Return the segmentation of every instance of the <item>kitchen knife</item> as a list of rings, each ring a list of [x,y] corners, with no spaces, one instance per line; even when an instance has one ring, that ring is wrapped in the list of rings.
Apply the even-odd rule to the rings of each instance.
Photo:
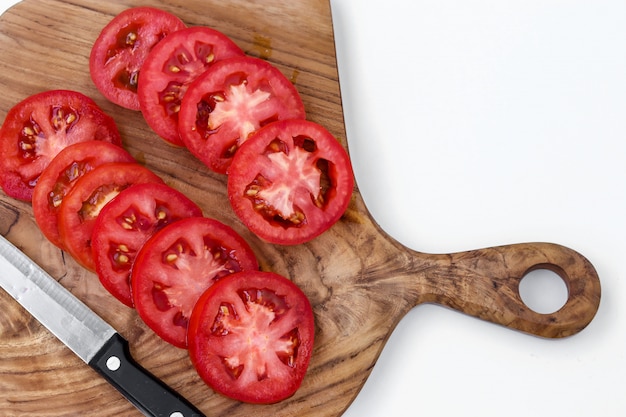
[[[130,353],[128,342],[112,327],[90,309],[5,238],[0,234],[0,286],[87,364],[98,372],[146,416],[171,417],[200,417],[204,415],[185,399],[134,361]]]

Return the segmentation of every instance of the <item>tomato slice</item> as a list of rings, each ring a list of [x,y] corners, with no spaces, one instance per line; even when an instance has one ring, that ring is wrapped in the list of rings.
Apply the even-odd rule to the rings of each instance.
[[[138,86],[138,97],[141,110],[144,117],[149,126],[161,137],[172,144],[179,146],[184,145],[178,133],[178,115],[183,97],[190,83],[214,63],[222,59],[244,55],[243,51],[229,38],[222,33],[209,27],[198,26],[180,30],[169,35],[155,46],[151,52],[146,58],[141,69],[142,76]]]
[[[210,287],[197,302],[191,317],[188,333],[190,358],[202,379],[214,390],[233,399],[253,403],[274,403],[289,397],[295,393],[301,384],[309,364],[314,342],[314,317],[310,303],[304,293],[288,279],[272,272],[245,271],[228,276]]]
[[[121,147],[107,142],[90,140],[71,145],[62,150],[50,163],[42,173],[34,189],[32,197],[33,216],[45,237],[59,248],[64,249],[58,230],[58,216],[59,208],[64,198],[79,178],[99,165],[109,162],[135,162],[134,158],[125,150]]]
[[[114,162],[108,162],[100,165],[85,174],[77,180],[72,189],[65,197],[59,208],[58,217],[59,234],[63,245],[76,261],[89,270],[96,271],[91,248],[91,237],[96,218],[104,206],[123,190],[134,184],[150,182],[163,183],[162,179],[148,169],[136,163]]]
[[[339,142],[323,127],[313,122],[302,120],[289,120],[272,123],[262,128],[239,149],[231,165],[228,180],[228,196],[235,213],[251,231],[268,242],[287,245],[299,244],[310,240],[327,230],[343,215],[350,201],[354,184],[354,179],[348,154]]]
[[[97,89],[109,100],[116,104],[135,111],[140,109],[137,93],[138,80],[141,67],[147,55],[158,42],[169,34],[186,27],[184,23],[176,16],[163,10],[150,7],[134,7],[123,11],[116,16],[104,27],[92,46],[89,62],[90,75]]]
[[[149,237],[167,225],[184,218],[202,216],[202,210],[192,201],[180,192],[164,184],[156,183],[146,183],[133,185],[122,191],[102,209],[96,220],[93,228],[91,245],[96,271],[102,284],[110,293],[127,306],[134,307],[130,289],[130,271],[137,253]]]
[[[102,111],[92,99],[76,91],[64,90],[50,90],[30,96],[14,106],[8,113],[0,131],[0,185],[7,195],[20,200],[31,201],[33,190],[42,172],[56,155],[63,149],[71,144],[88,140],[98,140],[121,145],[121,138],[114,120]]]
[[[194,217],[177,221],[155,233],[144,245],[138,253],[131,271],[131,291],[137,312],[147,325],[158,335],[166,341],[182,349],[187,346],[187,328],[192,309],[203,291],[229,274],[243,270],[258,270],[258,264],[254,253],[246,241],[231,228],[214,219],[202,217]]]
[[[237,149],[259,128],[273,121],[287,119],[304,119],[305,111],[301,98],[293,84],[276,67],[261,59],[247,56],[227,59],[217,62],[191,84],[182,101],[179,117],[179,133],[183,142],[193,154],[215,172],[225,173]]]

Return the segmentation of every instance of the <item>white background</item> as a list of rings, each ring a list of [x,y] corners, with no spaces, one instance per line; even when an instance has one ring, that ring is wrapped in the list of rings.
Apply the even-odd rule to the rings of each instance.
[[[358,184],[372,215],[385,230],[407,246],[423,252],[453,252],[503,244],[536,241],[556,242],[577,250],[590,259],[600,275],[603,290],[601,308],[591,325],[578,335],[560,340],[545,340],[477,320],[437,306],[420,306],[405,317],[392,335],[371,376],[344,417],[465,416],[496,417],[590,416],[609,417],[626,415],[626,292],[626,165],[626,0],[386,0],[382,1],[332,0],[340,75],[349,145]],[[540,308],[555,308],[564,296],[561,282],[548,272],[536,276],[541,285],[531,286],[526,296]],[[3,10],[15,1],[2,1]]]
[[[546,340],[515,332],[436,306],[418,306],[400,324],[391,337],[372,374],[345,417],[380,416],[469,416],[496,417],[593,416],[614,417],[626,415],[626,290],[626,50],[626,0],[386,0],[382,1],[332,0],[340,75],[350,148],[359,187],[373,216],[386,231],[409,247],[424,252],[451,252],[509,243],[550,241],[574,248],[589,258],[599,272],[603,290],[601,308],[591,325],[580,334],[563,340]],[[541,281],[551,282],[548,272]]]

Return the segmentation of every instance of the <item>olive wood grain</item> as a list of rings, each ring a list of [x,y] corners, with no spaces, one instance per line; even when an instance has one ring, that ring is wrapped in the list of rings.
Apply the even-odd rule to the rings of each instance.
[[[150,131],[139,113],[125,110],[106,101],[94,88],[88,73],[89,49],[103,26],[116,14],[130,6],[151,4],[179,15],[188,25],[209,25],[227,34],[249,54],[270,60],[294,83],[302,95],[309,119],[324,125],[347,147],[336,64],[329,0],[232,0],[228,1],[166,0],[104,2],[100,0],[25,0],[0,17],[0,77],[3,93],[0,99],[0,116],[28,95],[52,88],[76,89],[92,97],[117,121],[126,147],[135,158],[200,205],[206,215],[229,224],[248,240],[259,258],[262,268],[283,274],[298,284],[312,301],[316,322],[316,342],[310,367],[300,390],[291,398],[275,405],[249,405],[230,400],[212,392],[197,376],[185,352],[160,340],[144,325],[133,310],[120,304],[101,287],[97,278],[45,240],[34,221],[30,204],[11,199],[0,191],[0,231],[126,337],[138,362],[211,416],[336,416],[342,414],[362,387],[394,327],[411,308],[422,303],[437,303],[485,320],[543,337],[567,337],[582,330],[594,317],[600,301],[600,284],[593,266],[580,253],[551,243],[527,243],[448,254],[427,254],[408,249],[390,237],[371,219],[357,188],[347,213],[331,230],[306,245],[285,247],[267,244],[251,235],[233,214],[226,197],[225,177],[210,172],[184,149],[169,146]],[[97,414],[102,417],[140,415],[135,409],[33,319],[5,293],[0,290],[0,416],[72,416]],[[520,298],[518,285],[524,274],[539,267],[557,271],[567,284],[569,297],[564,307],[552,314],[538,314],[529,309]]]

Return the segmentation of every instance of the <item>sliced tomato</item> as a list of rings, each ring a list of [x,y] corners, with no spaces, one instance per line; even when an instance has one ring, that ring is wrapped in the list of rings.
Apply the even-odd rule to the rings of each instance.
[[[6,194],[14,198],[26,201],[31,201],[33,190],[42,172],[60,151],[71,144],[88,140],[98,140],[121,145],[121,138],[114,120],[102,111],[92,99],[79,92],[67,90],[50,90],[30,96],[14,106],[8,113],[0,131],[0,185]]]
[[[71,145],[62,150],[50,163],[42,173],[34,189],[32,197],[32,204],[34,217],[44,236],[59,248],[64,248],[58,230],[58,216],[59,208],[64,198],[79,178],[101,164],[109,162],[135,162],[134,158],[125,150],[121,147],[107,142],[90,140]]]
[[[258,270],[258,263],[255,255],[248,243],[230,227],[216,220],[203,217],[194,217],[180,220],[159,230],[146,242],[137,255],[131,274],[131,292],[137,312],[147,325],[164,340],[180,348],[187,348],[187,328],[192,309],[200,296],[206,289],[227,275],[243,270]]]
[[[200,297],[192,313],[188,333],[190,358],[202,379],[214,390],[233,399],[253,403],[273,403],[292,396],[300,386],[307,370],[314,344],[314,315],[307,297],[296,285],[286,278],[272,272],[246,271],[228,276],[211,287]]]
[[[122,191],[102,209],[97,218],[93,228],[91,244],[95,268],[101,283],[110,293],[127,306],[132,307],[133,303],[130,288],[130,271],[137,253],[150,236],[167,225],[184,218],[202,216],[202,209],[180,192],[164,184],[156,183],[135,184]]]
[[[225,173],[237,149],[259,128],[273,121],[288,119],[303,119],[306,115],[300,95],[292,84],[276,67],[261,59],[247,56],[227,59],[217,62],[191,84],[182,101],[179,117],[179,133],[183,142],[193,154],[215,172]]]
[[[150,182],[163,183],[162,179],[148,169],[136,163],[110,162],[99,165],[78,179],[71,190],[65,197],[59,208],[58,217],[59,234],[63,245],[76,261],[89,270],[96,271],[91,248],[91,237],[96,218],[104,206],[114,198],[123,190],[134,184]]]
[[[206,70],[210,66],[220,60],[236,56],[244,56],[243,52],[232,40],[222,33],[209,27],[197,26],[180,30],[171,34],[157,44],[146,58],[141,70],[142,75],[138,87],[138,95],[141,111],[148,125],[161,137],[172,144],[179,146],[184,145],[178,134],[178,116],[182,99],[190,83]]]
[[[327,230],[343,215],[350,201],[354,185],[354,179],[349,157],[342,145],[323,127],[313,122],[302,120],[289,120],[272,123],[262,128],[239,149],[231,165],[228,180],[228,196],[235,213],[252,232],[268,242],[287,245],[299,244],[310,240]]]
[[[118,105],[133,110],[140,110],[137,94],[138,79],[141,67],[146,57],[154,46],[162,39],[171,33],[187,26],[176,16],[163,10],[150,7],[134,7],[123,11],[116,16],[104,27],[94,43],[90,54],[89,67],[91,77],[98,90],[108,99]]]

